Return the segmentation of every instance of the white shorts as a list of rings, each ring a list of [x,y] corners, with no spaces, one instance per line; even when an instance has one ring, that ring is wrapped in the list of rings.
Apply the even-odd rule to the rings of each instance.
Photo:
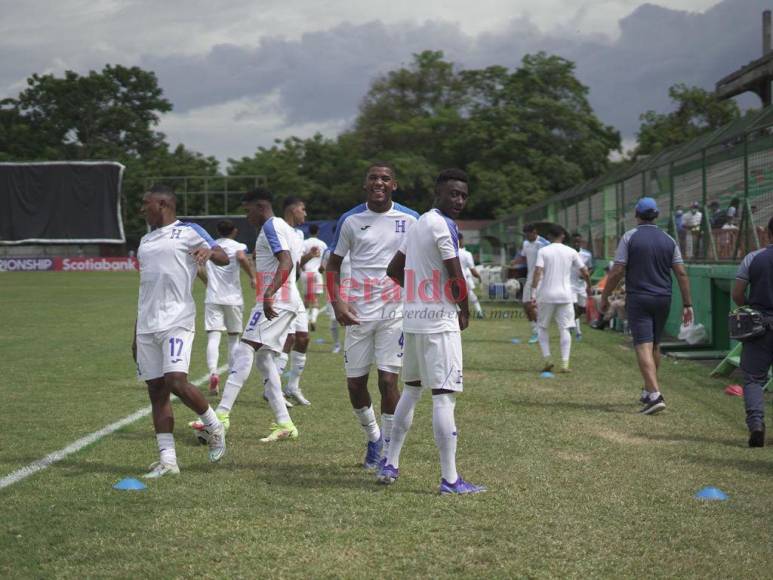
[[[522,297],[521,301],[525,304],[531,302],[532,284],[533,279],[530,274],[527,278],[525,283],[523,287]]]
[[[431,389],[442,389],[459,392],[463,392],[463,374],[461,332],[457,331],[444,332],[427,334],[409,333],[405,334],[402,376],[403,382],[421,381],[423,387]]]
[[[346,374],[349,378],[365,376],[369,374],[371,365],[375,362],[379,370],[398,374],[402,365],[403,347],[402,318],[362,322],[358,325],[347,326],[344,347],[344,357]]]
[[[277,315],[273,320],[268,320],[263,313],[263,307],[262,303],[257,303],[253,308],[250,314],[250,317],[241,339],[262,344],[265,349],[280,353],[283,351],[284,345],[296,317],[296,312],[287,310],[276,309]]]
[[[205,303],[205,331],[226,331],[229,333],[241,333],[243,329],[243,306],[239,305],[226,305]]]
[[[315,295],[321,295],[323,292],[323,275],[318,271],[311,271],[307,272],[302,272],[300,278],[302,295],[304,300],[308,300],[312,294]]]
[[[136,336],[138,377],[146,381],[162,377],[167,373],[175,372],[188,373],[195,331],[179,328],[174,328],[154,333],[139,334]]]
[[[293,322],[293,325],[291,329],[291,333],[309,333],[309,324],[308,313],[305,307],[302,307],[297,314]]]
[[[580,307],[585,308],[587,307],[587,303],[588,297],[584,288],[582,291],[575,291],[574,304]]]
[[[554,303],[538,303],[537,308],[537,320],[538,326],[545,328],[549,327],[551,319],[555,319],[558,327],[563,329],[575,327],[575,320],[574,305],[571,303],[564,303],[560,304]]]

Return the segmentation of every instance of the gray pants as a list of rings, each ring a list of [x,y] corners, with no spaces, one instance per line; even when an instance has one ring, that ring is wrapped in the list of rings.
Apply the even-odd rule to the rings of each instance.
[[[744,343],[740,363],[740,367],[744,374],[744,396],[746,411],[746,423],[750,431],[764,428],[764,394],[763,389],[768,380],[768,373],[773,360],[773,331],[769,330],[766,334],[754,340]]]

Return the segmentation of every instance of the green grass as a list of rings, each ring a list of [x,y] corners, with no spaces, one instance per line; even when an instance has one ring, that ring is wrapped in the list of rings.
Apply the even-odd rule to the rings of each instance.
[[[742,401],[722,394],[725,382],[709,379],[704,365],[666,361],[661,375],[669,408],[657,417],[638,417],[639,378],[633,355],[619,334],[589,331],[573,352],[573,375],[540,380],[538,347],[510,344],[510,337],[527,335],[523,320],[476,321],[464,334],[466,391],[457,404],[460,473],[491,488],[489,494],[458,498],[437,496],[439,469],[432,433],[430,396],[424,395],[403,453],[400,480],[390,488],[380,487],[358,467],[365,446],[348,402],[340,355],[330,355],[326,319],[320,319],[325,344],[313,344],[302,384],[313,406],[291,412],[302,433],[298,441],[266,446],[259,443],[272,419],[252,375],[232,415],[228,456],[213,467],[184,425],[193,415],[176,402],[178,455],[182,476],[152,482],[145,492],[118,492],[110,487],[121,478],[140,475],[157,455],[149,417],[0,493],[0,577],[408,577],[769,577],[773,559],[769,538],[773,513],[773,451],[746,449]],[[0,442],[0,477],[148,404],[144,386],[136,381],[129,350],[137,296],[137,276],[123,273],[4,274],[0,283],[2,383],[0,389],[6,436]],[[694,492],[711,484],[730,494],[730,501],[710,503],[693,500]],[[205,374],[203,329],[200,323],[190,376],[197,378]]]

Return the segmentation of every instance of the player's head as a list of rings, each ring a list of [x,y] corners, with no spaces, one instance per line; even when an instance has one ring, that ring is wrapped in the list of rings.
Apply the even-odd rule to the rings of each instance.
[[[457,219],[466,204],[469,193],[468,178],[467,174],[463,170],[453,168],[443,170],[437,177],[435,181],[435,207],[439,209],[443,213],[453,219]]]
[[[462,232],[459,232],[458,235],[458,244],[460,248],[464,247],[464,237]]]
[[[637,203],[635,207],[635,215],[641,222],[650,223],[654,221],[658,217],[659,213],[656,201],[650,197],[642,197]]]
[[[584,241],[582,236],[579,232],[575,232],[572,236],[572,246],[575,250],[579,251],[583,246]]]
[[[305,202],[297,196],[287,196],[283,203],[283,213],[285,221],[292,226],[299,226],[305,223],[306,215]]]
[[[162,226],[176,215],[176,197],[172,188],[161,184],[152,184],[146,191],[143,196],[140,211],[145,218],[147,223],[153,228]]]
[[[311,237],[315,237],[318,235],[319,231],[319,226],[316,224],[310,224],[309,229],[309,233]]]
[[[247,221],[252,225],[256,227],[261,227],[268,219],[274,215],[272,206],[273,196],[269,190],[260,187],[255,189],[247,191],[242,197],[241,203],[246,212]]]
[[[538,230],[535,224],[528,223],[524,226],[522,231],[528,241],[533,242],[538,238],[539,234]]]
[[[369,204],[377,206],[385,206],[391,203],[392,194],[397,187],[396,173],[392,165],[387,162],[378,161],[371,164],[367,170],[363,187],[366,193],[366,199]]]
[[[563,227],[558,224],[550,224],[546,232],[549,240],[555,243],[559,243],[563,242],[565,235],[565,231]]]
[[[231,220],[222,220],[217,223],[216,228],[220,237],[233,239],[238,235],[238,230],[235,225]]]

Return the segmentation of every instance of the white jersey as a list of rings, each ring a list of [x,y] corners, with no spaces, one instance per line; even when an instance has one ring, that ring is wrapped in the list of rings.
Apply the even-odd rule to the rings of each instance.
[[[229,264],[225,266],[218,266],[210,261],[206,263],[207,283],[205,303],[209,304],[232,305],[239,306],[243,305],[243,299],[240,275],[240,265],[236,257],[237,252],[247,252],[247,246],[230,238],[221,238],[215,241],[225,252],[229,259]]]
[[[475,265],[474,258],[471,252],[462,247],[463,248],[459,248],[459,259],[468,289],[475,289],[475,279],[472,273],[472,269],[475,269]]]
[[[572,288],[575,293],[580,293],[584,292],[586,288],[585,281],[580,276],[580,268],[574,268],[571,273],[571,282]],[[586,269],[590,270],[592,265],[593,259],[592,255],[586,248],[581,248],[578,252],[581,261]]]
[[[540,249],[549,245],[549,243],[544,237],[539,236],[534,242],[532,242],[526,239],[523,241],[521,253],[526,259],[527,265],[527,275],[530,279],[533,276],[537,255]]]
[[[543,273],[537,293],[537,303],[562,304],[575,302],[571,284],[571,274],[573,269],[584,267],[579,255],[574,249],[561,243],[552,243],[538,251],[535,266],[543,268]]]
[[[400,298],[400,287],[386,275],[387,266],[400,248],[403,240],[418,218],[418,213],[395,202],[390,209],[382,213],[372,212],[364,202],[339,218],[333,249],[334,253],[344,259],[348,254],[351,259],[351,275],[348,284],[341,289],[343,296],[347,297],[356,312],[357,319],[361,321],[385,320],[402,317],[402,302]]]
[[[406,255],[404,286],[403,332],[423,334],[460,331],[457,306],[451,299],[449,277],[443,261],[459,256],[458,239],[458,230],[455,222],[437,209],[433,209],[421,216],[416,224],[406,235],[400,250]]]
[[[214,248],[218,246],[207,232],[197,224],[178,221],[154,230],[142,237],[137,254],[140,272],[140,282],[137,323],[137,334],[157,333],[174,328],[194,330],[196,309],[192,294],[192,286],[197,273],[197,265],[190,252],[203,247]]]
[[[272,282],[279,263],[276,254],[281,251],[286,251],[290,253],[293,264],[287,279],[283,285],[274,296],[274,308],[298,312],[302,306],[302,301],[295,282],[295,274],[297,265],[296,258],[298,250],[298,238],[295,230],[281,218],[275,216],[268,219],[263,225],[257,238],[255,255],[256,271],[258,286],[256,297],[258,303],[262,303],[264,291]]]
[[[303,253],[304,255],[308,253],[314,248],[318,248],[320,256],[309,259],[303,266],[303,270],[306,272],[318,272],[322,262],[322,257],[327,248],[327,244],[323,241],[315,237],[311,237],[303,241]]]

